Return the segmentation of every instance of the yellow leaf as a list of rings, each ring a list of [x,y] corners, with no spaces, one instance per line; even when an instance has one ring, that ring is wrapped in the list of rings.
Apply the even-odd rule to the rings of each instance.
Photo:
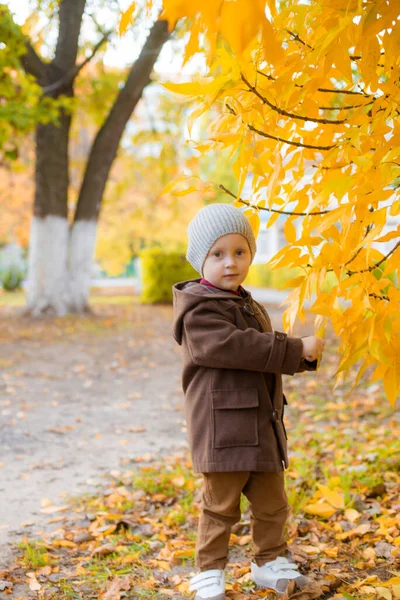
[[[296,228],[291,219],[287,219],[284,226],[284,234],[286,239],[288,243],[294,243],[296,240],[297,235]]]
[[[255,37],[259,32],[261,27],[267,19],[265,15],[265,2],[258,0],[253,0],[250,2],[247,0],[237,0],[234,2],[224,2],[221,8],[220,15],[220,32],[235,53],[241,55]]]
[[[248,210],[244,211],[245,216],[247,217],[249,221],[255,237],[257,240],[260,224],[260,218],[258,212],[257,212],[253,210]]]
[[[400,584],[397,584],[392,586],[392,591],[395,599],[400,599]]]
[[[242,536],[239,536],[238,540],[238,544],[241,546],[243,546],[247,544],[252,540],[252,536],[250,535],[246,535]]]
[[[366,594],[364,595],[370,594],[374,594],[374,598],[375,596],[375,588],[371,586],[366,585],[362,585],[359,590],[361,594]]]
[[[332,505],[324,502],[320,503],[316,503],[307,505],[303,508],[307,513],[325,518],[330,518],[334,513],[335,515],[336,509]]]
[[[389,401],[394,409],[396,402],[398,396],[400,392],[400,378],[398,375],[396,368],[389,368],[386,372],[384,379],[384,386],[385,392]]]
[[[120,36],[124,34],[128,27],[131,23],[133,18],[133,15],[136,9],[136,2],[133,2],[128,8],[126,11],[122,12],[119,25],[119,34]]]
[[[172,571],[170,563],[166,562],[168,561],[159,560],[155,560],[153,561],[160,569],[168,571]]]
[[[380,59],[381,48],[377,38],[374,34],[373,36],[364,36],[361,50],[362,56],[359,65],[363,79],[365,83],[376,84],[377,75],[376,72],[378,63]]]
[[[338,555],[338,547],[334,547],[332,548],[328,548],[324,549],[324,554],[331,558],[336,558]]]
[[[311,555],[319,554],[320,550],[318,547],[312,545],[299,544],[301,545],[295,546],[305,552],[306,554]]]
[[[53,546],[58,547],[64,547],[75,548],[77,544],[69,540],[54,540],[52,543]]]
[[[172,483],[177,487],[183,487],[185,484],[185,480],[184,476],[180,476],[172,479]]]
[[[318,483],[318,487],[322,493],[324,497],[334,508],[339,509],[344,509],[344,496],[335,491],[329,489],[328,487]]]
[[[365,549],[362,554],[363,558],[369,561],[375,561],[376,557],[376,553],[374,549],[375,548],[369,547]]]
[[[353,523],[358,519],[359,519],[361,515],[360,514],[357,510],[350,508],[348,509],[346,509],[344,513],[345,518],[352,523]]]
[[[378,597],[379,597],[385,598],[385,600],[392,600],[392,595],[390,591],[387,588],[379,586],[380,587],[376,587],[376,592],[378,593]]]

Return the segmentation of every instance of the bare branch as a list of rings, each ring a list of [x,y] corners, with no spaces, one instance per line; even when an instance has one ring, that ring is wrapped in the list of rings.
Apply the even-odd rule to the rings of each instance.
[[[345,105],[340,107],[324,106],[318,106],[319,110],[326,110],[328,111],[333,110],[337,111],[338,110],[349,110],[358,108],[362,107],[366,107],[373,104],[376,99],[374,98],[372,101],[364,104],[352,105]]]
[[[375,297],[373,298],[380,300],[385,300],[390,301],[390,298],[388,296],[384,295],[378,295],[375,293],[371,293],[367,294],[371,297]]]
[[[113,31],[110,31],[105,34],[93,48],[89,56],[87,57],[73,68],[61,78],[57,81],[43,87],[43,93],[48,94],[59,90],[66,86],[70,85],[74,80],[82,69],[91,61],[101,47],[108,39]]]
[[[251,85],[249,81],[245,77],[242,73],[241,75],[241,79],[247,86],[251,91],[254,94],[265,104],[269,106],[274,111],[281,115],[300,120],[324,124],[332,124],[337,125],[346,123],[346,119],[338,120],[331,120],[320,118],[315,118],[307,117],[292,113],[286,111],[273,104],[258,92],[257,88]]]
[[[375,269],[377,268],[388,258],[396,251],[396,249],[400,247],[400,240],[392,249],[387,255],[386,255],[378,262],[365,269],[360,270],[356,271],[347,270],[347,274],[350,276],[358,273],[371,272]]]
[[[307,43],[302,40],[298,35],[287,29],[284,30],[291,35],[293,40],[298,41],[303,45],[307,47],[312,50],[313,50],[313,47]]]
[[[242,119],[243,124],[247,126],[249,130],[253,131],[263,137],[298,147],[300,147],[318,150],[324,151],[326,150],[330,150],[336,147],[336,144],[331,145],[327,146],[317,146],[289,140],[272,135],[262,131],[247,123]],[[237,115],[233,108],[226,104],[229,111],[235,116]]]
[[[26,72],[34,76],[39,82],[45,80],[46,74],[46,63],[42,60],[33,47],[29,39],[25,36],[25,45],[27,52],[21,56],[21,62],[23,67]]]
[[[317,88],[317,91],[321,92],[342,94],[353,95],[361,96],[365,98],[370,98],[377,99],[373,94],[367,94],[364,92],[360,92],[349,90],[337,89]],[[257,70],[257,74],[258,73],[263,76],[272,81],[276,81],[276,79],[270,75],[264,73],[260,70]],[[295,87],[303,88],[303,85],[295,84]]]
[[[263,210],[275,213],[288,215],[293,216],[312,216],[325,214],[333,212],[329,210],[312,212],[308,213],[304,213],[292,211],[292,212],[275,209],[264,207],[253,206],[247,201],[239,197],[239,202],[240,202],[250,207],[254,208],[258,210]],[[238,197],[234,193],[227,189],[224,185],[220,184],[219,186],[223,191],[231,196],[236,199]]]

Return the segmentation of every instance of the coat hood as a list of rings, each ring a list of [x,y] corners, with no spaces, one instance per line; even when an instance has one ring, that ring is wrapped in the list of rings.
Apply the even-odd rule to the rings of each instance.
[[[216,288],[212,288],[206,285],[200,284],[201,278],[176,283],[173,287],[173,301],[174,315],[172,328],[173,336],[179,345],[182,345],[183,325],[183,321],[185,314],[195,306],[201,302],[206,302],[210,300],[222,299],[242,302],[251,297],[250,293],[246,291],[246,296],[239,296],[234,293]]]

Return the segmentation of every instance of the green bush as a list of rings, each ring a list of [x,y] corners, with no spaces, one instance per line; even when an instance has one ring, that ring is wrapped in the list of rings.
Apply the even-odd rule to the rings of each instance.
[[[200,276],[187,261],[184,255],[180,252],[163,250],[159,248],[145,249],[140,253],[141,267],[141,281],[142,285],[141,302],[149,304],[164,303],[172,303],[172,287],[176,282],[197,278]]]
[[[15,268],[11,268],[1,274],[1,279],[2,285],[4,290],[8,291],[12,291],[20,289],[22,281],[23,281],[24,275],[21,271]]]

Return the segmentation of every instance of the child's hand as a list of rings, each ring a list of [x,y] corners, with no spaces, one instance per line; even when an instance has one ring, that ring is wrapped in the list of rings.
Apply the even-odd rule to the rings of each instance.
[[[303,349],[302,357],[311,362],[315,360],[319,361],[322,355],[324,348],[325,344],[324,340],[318,337],[314,336],[308,336],[303,338],[302,337]]]

